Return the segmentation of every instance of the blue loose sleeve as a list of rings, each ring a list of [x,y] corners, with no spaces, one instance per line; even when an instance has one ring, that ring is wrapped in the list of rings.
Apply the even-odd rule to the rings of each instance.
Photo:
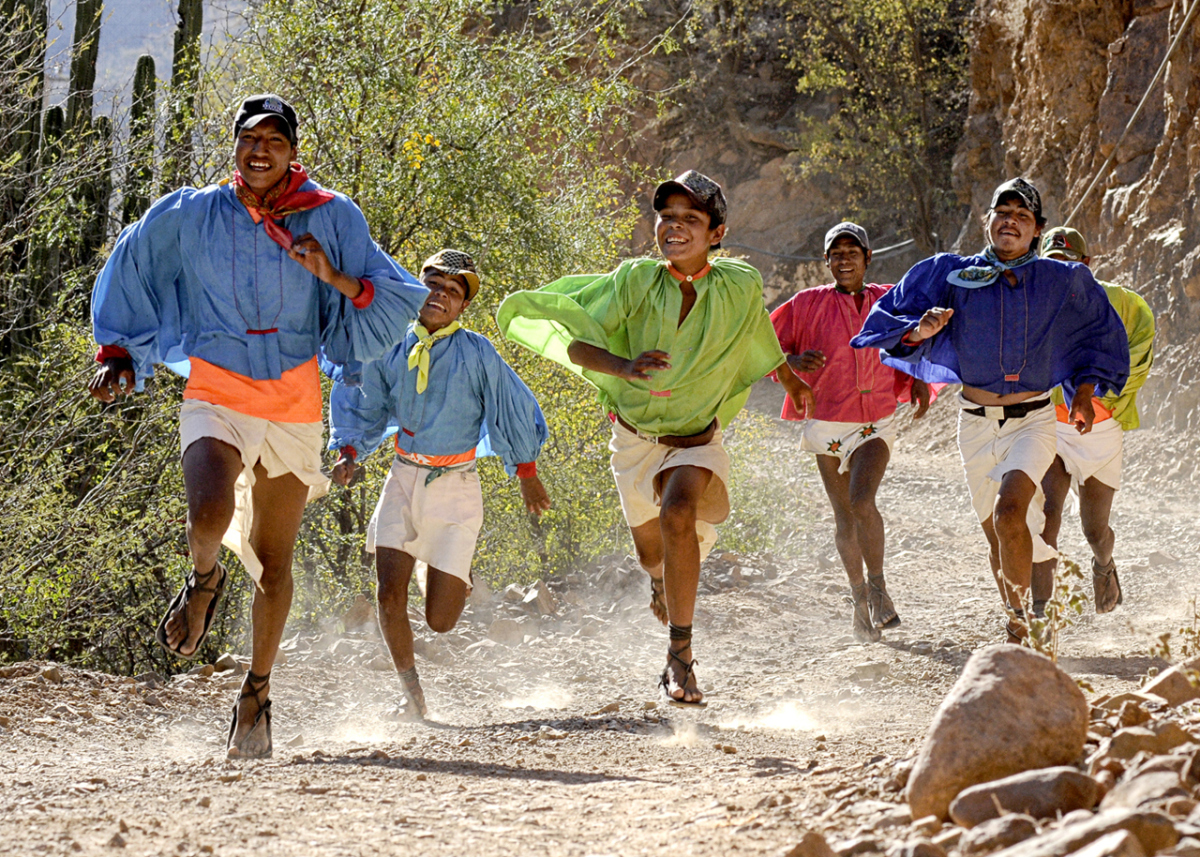
[[[329,449],[337,451],[348,445],[353,447],[360,461],[376,449],[386,436],[396,431],[395,422],[392,418],[394,405],[393,390],[389,378],[390,361],[384,359],[366,364],[362,372],[361,385],[351,386],[340,380],[334,382],[331,390],[329,410],[330,430]]]
[[[484,406],[484,423],[491,452],[500,457],[509,476],[515,475],[518,464],[535,461],[548,437],[548,427],[534,394],[491,345],[485,341],[478,343],[479,359],[473,363],[478,367]]]

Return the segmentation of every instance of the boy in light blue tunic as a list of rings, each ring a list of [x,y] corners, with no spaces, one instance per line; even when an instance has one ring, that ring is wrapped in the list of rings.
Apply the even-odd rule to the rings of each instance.
[[[341,485],[350,483],[358,457],[370,454],[388,434],[395,433],[395,457],[367,532],[367,550],[376,554],[380,627],[411,704],[406,713],[423,719],[428,713],[415,665],[412,633],[407,611],[409,582],[418,562],[425,565],[426,619],[431,629],[442,634],[454,628],[472,584],[470,567],[483,517],[482,494],[476,468],[477,455],[498,454],[508,474],[518,476],[522,498],[529,512],[539,515],[551,505],[536,471],[536,458],[547,437],[547,426],[534,395],[485,337],[460,327],[458,318],[478,292],[480,279],[468,254],[446,248],[424,262],[420,279],[431,291],[405,339],[380,360],[364,366],[361,386],[352,387],[336,380],[330,399],[331,448],[341,452],[332,477]]]

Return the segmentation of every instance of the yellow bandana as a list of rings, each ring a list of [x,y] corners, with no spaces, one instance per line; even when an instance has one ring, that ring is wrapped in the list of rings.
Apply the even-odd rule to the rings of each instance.
[[[414,330],[418,340],[410,352],[408,358],[408,369],[416,367],[418,371],[416,386],[416,391],[419,395],[427,389],[430,361],[429,352],[435,342],[440,339],[450,336],[461,327],[457,320],[431,334],[419,323],[415,325]]]

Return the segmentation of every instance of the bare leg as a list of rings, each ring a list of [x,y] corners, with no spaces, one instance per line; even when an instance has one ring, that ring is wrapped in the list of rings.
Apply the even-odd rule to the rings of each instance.
[[[293,594],[292,564],[295,544],[308,494],[308,487],[291,473],[270,479],[261,464],[255,464],[256,481],[252,491],[253,523],[249,543],[263,565],[263,575],[255,592],[252,608],[252,639],[251,672],[260,676],[268,676],[273,666],[289,613]],[[242,696],[238,704],[236,727],[232,735],[230,755],[254,758],[266,750],[266,733],[256,728],[255,718],[269,695],[269,683],[263,682],[253,688],[255,696]],[[243,685],[243,693],[251,689],[248,676]]]
[[[413,636],[408,614],[408,593],[415,560],[411,555],[392,548],[378,547],[376,553],[376,564],[378,583],[377,592],[380,628],[397,671],[403,673],[414,667]]]
[[[188,506],[187,535],[192,562],[197,576],[207,575],[215,568],[222,540],[234,513],[234,485],[243,468],[241,456],[237,449],[215,438],[200,438],[187,447],[182,460],[185,489]],[[168,644],[186,656],[195,653],[209,605],[214,595],[206,592],[197,592],[185,602],[183,609],[170,617],[165,625]]]
[[[1032,572],[1032,538],[1027,525],[1028,508],[1036,490],[1036,485],[1028,475],[1019,471],[1011,471],[1002,478],[992,517],[998,542],[1002,586],[1009,599],[1008,603],[1014,610],[1023,611],[1030,587]]]
[[[700,550],[696,527],[698,504],[714,474],[708,469],[685,465],[663,471],[660,477],[662,481],[660,523],[664,548],[664,574],[666,601],[670,625],[690,629],[693,623],[700,568]],[[670,649],[676,657],[668,656],[667,669],[671,677],[669,693],[675,699],[687,702],[698,702],[704,697],[696,685],[695,676],[682,664],[691,663],[690,639],[671,640]]]
[[[1084,534],[1093,553],[1093,576],[1094,602],[1097,613],[1111,612],[1123,600],[1113,557],[1115,535],[1109,524],[1112,504],[1116,490],[1092,477],[1081,486],[1080,495],[1081,520]]]
[[[835,456],[817,454],[817,466],[834,513],[836,548],[848,575],[853,601],[852,633],[860,642],[877,642],[881,636],[871,620],[867,585],[863,573],[863,552],[860,546],[860,534],[851,498],[851,474],[839,472],[840,461]]]
[[[639,563],[651,579],[651,609],[657,619],[666,626],[668,619],[665,597],[664,570],[664,549],[661,525],[659,519],[653,519],[636,527],[631,527],[631,533]]]
[[[1042,480],[1042,486],[1045,497],[1044,512],[1046,520],[1041,538],[1053,548],[1057,548],[1065,500],[1070,488],[1071,479],[1061,458],[1056,457]],[[1057,560],[1053,559],[1033,564],[1031,594],[1035,607],[1053,598],[1054,580]]]

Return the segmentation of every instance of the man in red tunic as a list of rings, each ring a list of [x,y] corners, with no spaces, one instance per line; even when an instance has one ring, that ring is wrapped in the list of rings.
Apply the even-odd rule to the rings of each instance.
[[[849,577],[854,604],[853,633],[862,642],[878,642],[881,628],[897,627],[901,622],[887,591],[883,572],[884,526],[874,498],[885,472],[896,431],[895,413],[898,401],[913,401],[917,409],[913,417],[921,417],[929,406],[930,390],[926,383],[881,363],[877,349],[853,349],[848,342],[859,331],[870,308],[891,286],[864,283],[871,252],[867,232],[858,224],[843,222],[830,229],[824,238],[825,258],[835,282],[800,292],[772,313],[772,320],[789,365],[814,389],[815,407],[811,413],[800,413],[786,397],[781,418],[804,422],[801,449],[817,454],[817,466],[834,511],[837,549]]]

